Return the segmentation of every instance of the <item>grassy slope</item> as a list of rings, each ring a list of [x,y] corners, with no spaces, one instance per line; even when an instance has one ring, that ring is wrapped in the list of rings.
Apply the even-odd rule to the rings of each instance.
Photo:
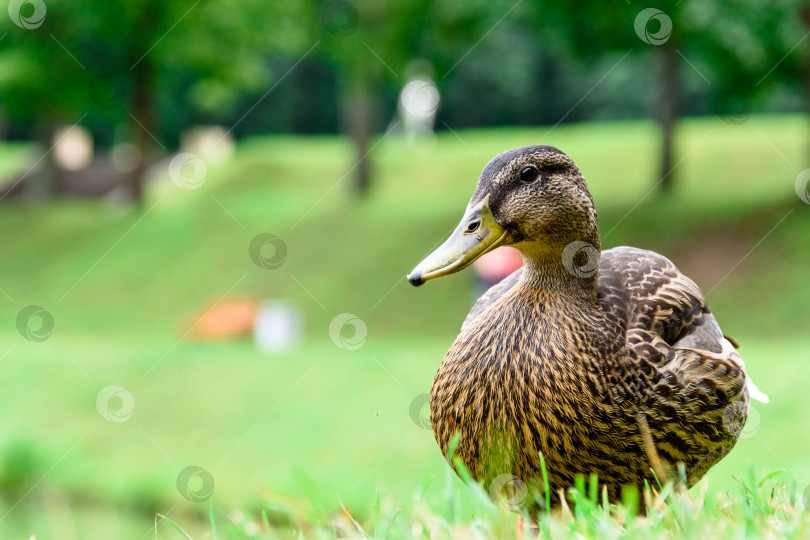
[[[335,511],[336,493],[363,514],[377,486],[405,501],[423,479],[444,472],[430,432],[413,424],[407,410],[414,397],[428,391],[433,374],[468,307],[470,274],[443,279],[416,291],[407,286],[402,276],[456,224],[483,164],[498,151],[541,141],[559,146],[576,160],[591,186],[600,216],[604,248],[628,243],[666,253],[703,287],[725,331],[744,343],[743,358],[773,403],[756,409],[760,425],[709,475],[713,489],[733,487],[732,477],[753,462],[758,470],[784,468],[804,486],[808,481],[810,430],[801,406],[805,401],[807,324],[810,211],[793,193],[793,179],[803,167],[804,120],[797,117],[768,117],[735,126],[711,119],[685,121],[679,133],[679,155],[684,156],[674,194],[664,199],[653,193],[628,214],[654,183],[655,132],[651,124],[635,122],[534,129],[484,130],[442,135],[435,146],[410,150],[394,139],[384,141],[374,153],[380,180],[371,196],[359,203],[348,197],[349,148],[334,138],[272,137],[246,141],[228,167],[210,167],[203,188],[183,192],[167,181],[154,188],[145,218],[94,202],[60,202],[43,209],[6,205],[0,215],[4,253],[0,266],[0,286],[13,301],[0,301],[5,389],[0,398],[3,415],[0,442],[9,460],[19,455],[33,463],[20,485],[30,487],[87,433],[86,438],[47,478],[43,487],[87,500],[112,499],[148,519],[153,509],[192,508],[173,488],[178,471],[190,463],[207,467],[217,480],[217,497],[231,507],[279,492],[303,495],[298,467],[314,480],[323,500],[316,513]],[[231,294],[292,298],[307,313],[307,339],[301,351],[263,358],[247,343],[215,344],[179,343],[187,317],[235,287]],[[57,323],[53,337],[43,344],[24,342],[15,331],[15,314],[28,303],[50,309]],[[125,387],[136,397],[135,415],[121,425],[104,421],[94,408],[97,391],[111,383]],[[357,351],[338,350],[328,339],[329,321],[342,311],[358,314],[369,327],[367,343]],[[248,243],[260,231],[282,236],[289,250],[285,265],[276,271],[260,270],[247,257]],[[29,529],[40,525],[42,512],[17,510],[1,525]],[[26,503],[47,505],[48,499],[37,489]],[[757,244],[785,214],[787,218],[761,244]]]

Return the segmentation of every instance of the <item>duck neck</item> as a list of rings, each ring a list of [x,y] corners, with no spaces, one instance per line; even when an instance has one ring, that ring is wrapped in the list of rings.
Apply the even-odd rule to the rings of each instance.
[[[598,236],[595,242],[572,242],[564,246],[545,246],[541,249],[533,250],[523,250],[524,268],[521,279],[522,286],[533,289],[545,290],[556,294],[596,300],[598,283],[598,273],[601,254]]]

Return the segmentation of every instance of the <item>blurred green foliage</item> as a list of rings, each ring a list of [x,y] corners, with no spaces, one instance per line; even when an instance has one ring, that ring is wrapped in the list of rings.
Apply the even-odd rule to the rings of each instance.
[[[341,103],[359,81],[368,86],[375,127],[383,130],[394,113],[396,100],[410,61],[422,58],[430,63],[443,98],[436,126],[460,127],[642,117],[655,112],[659,47],[643,42],[633,29],[639,6],[619,3],[606,10],[602,2],[432,2],[409,0],[394,3],[303,0],[270,3],[250,0],[159,2],[155,0],[119,0],[103,3],[48,0],[45,20],[35,29],[18,28],[8,16],[0,21],[0,111],[8,118],[13,136],[30,136],[41,123],[81,121],[93,128],[100,146],[131,136],[138,92],[149,91],[152,110],[139,120],[165,144],[175,145],[184,126],[214,122],[232,126],[236,135],[269,132],[336,132],[341,124]],[[740,108],[760,112],[803,109],[802,84],[807,55],[801,42],[805,29],[798,0],[713,0],[657,3],[674,24],[669,44],[678,49],[683,90],[679,106],[683,115],[737,112]]]

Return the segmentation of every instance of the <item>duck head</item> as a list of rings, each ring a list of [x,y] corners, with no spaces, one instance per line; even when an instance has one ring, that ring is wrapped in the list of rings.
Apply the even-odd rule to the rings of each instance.
[[[584,179],[571,158],[556,148],[549,146],[527,146],[502,153],[491,160],[481,173],[476,189],[458,226],[444,243],[415,267],[407,278],[412,285],[419,286],[428,280],[457,272],[467,267],[484,254],[501,245],[510,245],[521,251],[530,274],[547,284],[567,282],[571,277],[588,282],[596,273],[601,249],[595,208]]]

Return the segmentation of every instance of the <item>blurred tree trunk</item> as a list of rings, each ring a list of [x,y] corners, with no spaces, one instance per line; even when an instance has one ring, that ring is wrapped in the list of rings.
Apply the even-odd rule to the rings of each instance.
[[[149,53],[154,38],[148,32],[135,37],[129,55],[129,61],[131,77],[131,96],[129,106],[129,118],[134,139],[134,144],[138,151],[137,162],[128,175],[127,184],[128,197],[133,204],[140,205],[143,197],[143,183],[151,147],[151,133],[154,133],[154,96],[157,91],[156,78],[156,69],[150,61]],[[140,16],[140,24],[147,29],[153,20],[160,20],[161,12],[161,4],[159,0],[148,0],[143,4]]]
[[[52,196],[58,183],[59,171],[53,150],[55,129],[53,119],[47,115],[36,129],[36,136],[37,144],[44,156],[37,168],[31,170],[23,180],[23,195],[26,200],[34,202],[43,202]]]
[[[4,109],[0,105],[0,140],[6,140],[8,133],[8,119]]]
[[[371,178],[370,161],[367,154],[373,126],[374,113],[368,76],[362,72],[353,74],[344,84],[342,109],[344,129],[351,139],[354,149],[354,191],[361,196],[366,194],[370,188],[372,179]]]
[[[132,72],[132,96],[130,105],[131,123],[135,139],[134,143],[138,151],[137,163],[128,176],[128,194],[132,203],[140,205],[143,195],[143,182],[150,146],[151,138],[147,130],[152,131],[153,119],[153,89],[151,72],[148,65],[144,63],[138,65]]]
[[[806,114],[810,115],[810,46],[806,46],[802,67],[802,83],[804,91]],[[803,1],[800,7],[800,17],[806,29],[810,32],[810,0],[803,0]],[[808,155],[810,155],[810,148],[808,148]]]
[[[661,141],[659,171],[659,175],[662,191],[669,191],[672,185],[673,169],[673,148],[674,130],[677,119],[678,82],[677,71],[678,63],[676,49],[671,39],[659,47],[659,78],[660,89],[657,118],[661,132]]]

